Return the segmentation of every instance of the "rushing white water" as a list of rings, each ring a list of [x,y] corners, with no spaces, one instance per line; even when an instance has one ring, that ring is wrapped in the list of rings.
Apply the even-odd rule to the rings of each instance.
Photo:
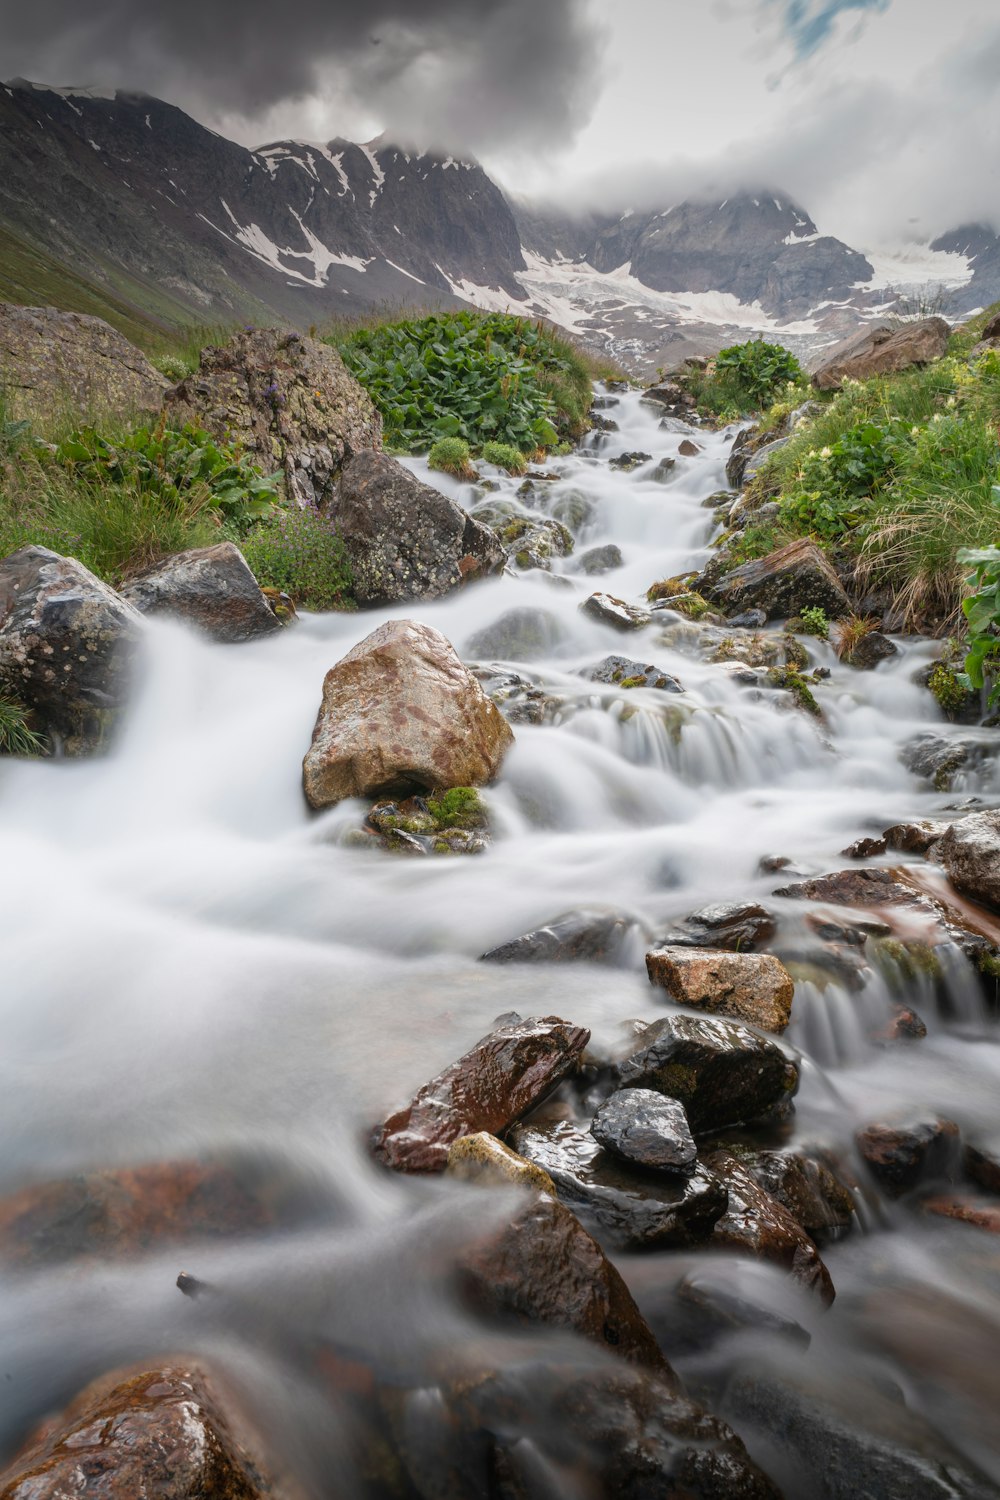
[[[760,873],[761,857],[781,855],[811,874],[843,867],[842,848],[859,836],[954,803],[903,770],[896,753],[919,730],[951,733],[914,675],[931,648],[899,639],[899,655],[870,673],[841,666],[827,644],[807,641],[813,663],[832,670],[816,689],[823,725],[661,638],[676,617],[660,614],[644,632],[622,637],[578,612],[596,586],[628,599],[704,558],[713,522],[702,500],[722,487],[731,434],[696,434],[703,453],[679,462],[669,483],[609,469],[604,458],[627,449],[675,457],[683,434],[660,431],[654,411],[629,394],[612,413],[622,429],[564,460],[527,504],[558,516],[581,497],[589,514],[575,550],[613,540],[624,561],[608,578],[588,579],[566,558],[558,575],[503,576],[439,602],[374,613],[307,617],[281,636],[238,648],[212,645],[179,625],[152,623],[140,691],[116,751],[94,761],[1,763],[3,1047],[0,1051],[0,1190],[101,1166],[233,1152],[277,1162],[313,1210],[303,1231],[230,1243],[193,1243],[128,1264],[42,1268],[0,1288],[0,1328],[7,1387],[0,1411],[0,1448],[88,1376],[121,1360],[204,1347],[236,1371],[307,1485],[341,1451],[328,1396],[316,1390],[293,1357],[307,1339],[326,1337],[403,1376],[439,1348],[485,1350],[484,1333],[460,1316],[425,1267],[445,1264],[463,1236],[483,1227],[484,1199],[446,1184],[389,1179],[369,1163],[364,1135],[387,1110],[476,1040],[499,1013],[560,1014],[613,1044],[629,1017],[655,1018],[669,1002],[645,982],[643,944],[707,902],[762,899],[796,932],[800,905],[771,895],[790,876]],[[342,845],[341,833],[364,814],[360,803],[309,816],[299,780],[326,669],[387,616],[412,616],[438,627],[466,656],[469,639],[513,608],[544,609],[552,618],[549,654],[507,665],[557,700],[550,723],[515,726],[516,744],[487,800],[495,826],[494,847],[475,859],[403,859]],[[951,1442],[1000,1478],[1000,1459],[976,1384],[955,1375],[978,1330],[1000,1326],[994,1242],[978,1230],[889,1208],[870,1195],[856,1233],[824,1252],[840,1296],[822,1317],[773,1269],[713,1256],[662,1254],[619,1262],[652,1317],[664,1290],[692,1265],[795,1317],[813,1332],[809,1367],[848,1387],[859,1370],[886,1372],[923,1428],[946,1427]],[[788,1040],[806,1053],[795,1121],[785,1137],[847,1150],[857,1124],[905,1107],[949,1115],[974,1134],[994,1129],[1000,1056],[992,1026],[957,958],[952,1015],[939,1015],[929,986],[919,994],[870,969],[860,990],[802,974]],[[639,936],[619,967],[478,964],[482,951],[576,908],[610,905],[634,918]],[[594,685],[580,673],[610,653],[655,663],[681,680],[683,695]],[[900,997],[923,1014],[930,1035],[910,1047],[875,1047],[868,1035]],[[182,1265],[220,1289],[221,1314],[180,1297],[172,1282]],[[723,1383],[748,1355],[746,1343],[691,1362],[690,1374]],[[932,1340],[902,1335],[913,1304],[949,1344],[949,1360],[930,1359]],[[870,1305],[885,1290],[899,1299],[899,1322]],[[785,1347],[762,1333],[752,1347],[763,1358]],[[470,504],[470,491],[433,475]]]

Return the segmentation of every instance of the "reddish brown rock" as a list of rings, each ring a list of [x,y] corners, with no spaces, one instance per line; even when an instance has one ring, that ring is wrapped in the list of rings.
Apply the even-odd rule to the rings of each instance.
[[[553,1198],[537,1197],[500,1231],[463,1252],[458,1267],[468,1295],[482,1311],[531,1327],[541,1324],[573,1331],[631,1362],[655,1369],[673,1384],[674,1377],[618,1271],[571,1211]]]
[[[850,602],[837,576],[822,550],[811,539],[799,539],[761,559],[755,559],[725,574],[714,583],[705,583],[701,591],[729,614],[755,608],[763,609],[769,618],[790,618],[811,607],[822,607],[832,619],[850,613]]]
[[[236,1434],[207,1375],[192,1366],[170,1366],[127,1376],[107,1378],[88,1388],[0,1477],[0,1500],[137,1500],[260,1500],[267,1495],[279,1500],[281,1495]]]
[[[803,1151],[756,1151],[746,1158],[745,1165],[755,1181],[783,1207],[811,1238],[820,1243],[837,1236],[850,1228],[854,1220],[855,1202],[849,1187],[824,1161]]]
[[[835,1292],[829,1273],[813,1241],[780,1203],[760,1186],[745,1164],[728,1150],[720,1149],[704,1154],[705,1165],[725,1184],[729,1194],[729,1206],[714,1228],[710,1243],[718,1247],[743,1252],[781,1264],[794,1279],[810,1290],[815,1291],[827,1305],[834,1300]]]
[[[926,364],[941,358],[946,352],[951,330],[947,322],[941,317],[932,317],[901,325],[894,329],[885,324],[865,329],[835,348],[818,367],[812,376],[814,387],[824,391],[839,390],[845,379],[863,380]]]
[[[365,638],[325,675],[322,704],[303,765],[304,794],[314,809],[325,808],[351,796],[393,796],[485,784],[494,778],[514,737],[504,718],[440,632],[410,620],[392,620]]]
[[[190,1237],[233,1235],[266,1228],[274,1219],[252,1174],[227,1166],[180,1161],[97,1172],[28,1187],[0,1201],[0,1260],[10,1264],[31,1265],[56,1263],[82,1255],[121,1256],[137,1255],[166,1242]]]
[[[883,1190],[891,1196],[898,1196],[916,1187],[922,1182],[954,1175],[958,1164],[960,1149],[960,1130],[954,1122],[935,1117],[898,1123],[874,1122],[856,1134],[856,1143],[860,1154]]]
[[[419,1090],[411,1103],[388,1118],[374,1137],[375,1156],[388,1167],[411,1172],[440,1172],[447,1167],[449,1148],[456,1139],[483,1131],[500,1134],[537,1104],[553,1087],[576,1068],[591,1033],[554,1017],[507,1022],[479,1041],[469,1052]]]
[[[963,1158],[965,1174],[973,1182],[988,1192],[1000,1195],[1000,1148],[995,1142],[987,1144],[970,1142],[966,1145]]]
[[[680,1004],[722,1015],[777,1033],[783,1032],[788,1025],[794,993],[794,983],[781,962],[772,955],[710,951],[671,946],[653,950],[645,956],[650,982],[664,989]]]
[[[873,1041],[880,1044],[887,1044],[925,1039],[927,1033],[926,1024],[915,1010],[909,1007],[895,1004],[888,1020],[870,1034]]]
[[[995,1234],[1000,1234],[1000,1202],[978,1199],[968,1194],[935,1196],[923,1200],[921,1206],[924,1212],[962,1222]]]

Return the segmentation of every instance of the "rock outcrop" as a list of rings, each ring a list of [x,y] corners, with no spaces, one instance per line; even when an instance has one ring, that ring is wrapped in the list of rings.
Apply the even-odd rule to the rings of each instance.
[[[281,470],[289,497],[300,505],[327,506],[334,500],[335,483],[346,457],[365,449],[379,449],[381,442],[381,419],[367,393],[349,373],[334,348],[298,333],[273,329],[249,330],[236,334],[225,346],[204,348],[198,369],[169,392],[163,408],[172,427],[190,422],[209,431],[216,439],[237,441],[265,473]]]
[[[350,796],[389,796],[483,785],[494,778],[514,737],[509,726],[442,634],[431,628],[406,619],[387,622],[353,648],[325,677],[321,707],[303,767],[304,792],[313,809],[326,808]]]
[[[162,614],[190,622],[221,643],[244,642],[280,629],[281,625],[237,546],[228,540],[207,548],[194,549],[174,555],[129,580],[121,591],[123,597],[143,614]]]
[[[503,546],[490,528],[467,514],[454,500],[418,480],[407,468],[383,453],[367,450],[348,456],[343,466],[333,510],[336,527],[345,547],[353,578],[352,592],[358,604],[365,607],[443,596],[466,582],[499,571],[507,558]]]
[[[499,1134],[525,1114],[578,1065],[589,1038],[589,1032],[553,1017],[512,1021],[503,1023],[437,1077],[422,1087],[408,1105],[392,1114],[379,1129],[374,1139],[374,1155],[386,1166],[409,1172],[442,1172],[448,1165],[449,1148],[456,1139],[483,1131]]]
[[[763,558],[748,562],[713,581],[705,581],[699,585],[701,593],[731,614],[756,607],[764,610],[768,618],[791,618],[807,608],[821,607],[831,619],[850,614],[850,602],[831,565],[817,544],[809,539],[799,539]]]
[[[931,317],[902,325],[894,330],[887,323],[867,328],[834,349],[814,371],[812,379],[817,389],[825,391],[838,390],[846,379],[864,380],[879,375],[889,374],[933,362],[945,354],[951,329],[942,317]]]
[[[0,301],[0,373],[11,415],[17,418],[64,417],[69,411],[82,421],[110,417],[124,420],[158,411],[169,384],[143,353],[101,318],[49,307],[24,307]]]
[[[40,729],[67,755],[79,756],[106,745],[129,694],[136,654],[144,628],[140,613],[77,561],[38,546],[27,546],[0,561],[0,686],[33,712]]]

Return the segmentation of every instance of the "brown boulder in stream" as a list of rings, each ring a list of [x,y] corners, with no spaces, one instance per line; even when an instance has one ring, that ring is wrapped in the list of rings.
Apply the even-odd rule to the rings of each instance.
[[[303,765],[304,791],[311,807],[321,810],[351,796],[392,796],[481,785],[493,780],[514,737],[507,723],[440,631],[409,620],[388,621],[359,643],[325,675],[321,707]]]
[[[856,1142],[861,1156],[884,1191],[891,1196],[897,1197],[925,1182],[956,1176],[959,1168],[961,1145],[959,1128],[954,1122],[934,1116],[916,1120],[871,1123],[857,1133]]]
[[[232,542],[225,541],[210,547],[189,550],[172,556],[129,580],[121,590],[122,596],[143,614],[163,614],[193,623],[219,643],[241,643],[283,628],[239,550]]]
[[[576,1068],[591,1033],[554,1017],[508,1020],[478,1042],[469,1052],[421,1088],[409,1104],[391,1115],[377,1131],[373,1145],[376,1157],[386,1166],[406,1172],[440,1172],[446,1170],[451,1142],[482,1130],[499,1135],[536,1105],[552,1088]]]
[[[736,952],[710,951],[667,945],[646,954],[646,964],[650,982],[666,990],[674,1000],[683,1005],[736,1019],[775,1033],[782,1033],[789,1023],[795,984],[783,964],[774,955]]]
[[[704,1154],[705,1165],[724,1183],[729,1195],[728,1208],[715,1225],[711,1243],[721,1248],[747,1252],[757,1257],[774,1261],[786,1268],[794,1279],[810,1290],[816,1291],[825,1303],[832,1303],[835,1295],[832,1280],[815,1244],[802,1227],[780,1203],[761,1187],[744,1163],[728,1150],[720,1149]]]
[[[286,1492],[277,1490],[235,1434],[205,1373],[193,1368],[169,1366],[133,1374],[112,1383],[106,1378],[87,1388],[59,1418],[51,1423],[0,1479],[1,1500],[127,1500],[262,1500],[265,1495],[277,1500]]]

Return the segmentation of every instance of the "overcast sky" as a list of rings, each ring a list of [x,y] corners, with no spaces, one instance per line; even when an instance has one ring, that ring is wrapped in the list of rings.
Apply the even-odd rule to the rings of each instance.
[[[475,153],[512,192],[637,207],[767,185],[797,197],[824,229],[863,247],[889,243],[906,234],[922,240],[970,219],[989,219],[1000,229],[1000,4],[995,0],[638,0],[229,0],[0,0],[0,41],[4,72],[46,82],[137,87],[175,102],[223,133],[253,145],[282,136],[368,138],[378,132]]]

